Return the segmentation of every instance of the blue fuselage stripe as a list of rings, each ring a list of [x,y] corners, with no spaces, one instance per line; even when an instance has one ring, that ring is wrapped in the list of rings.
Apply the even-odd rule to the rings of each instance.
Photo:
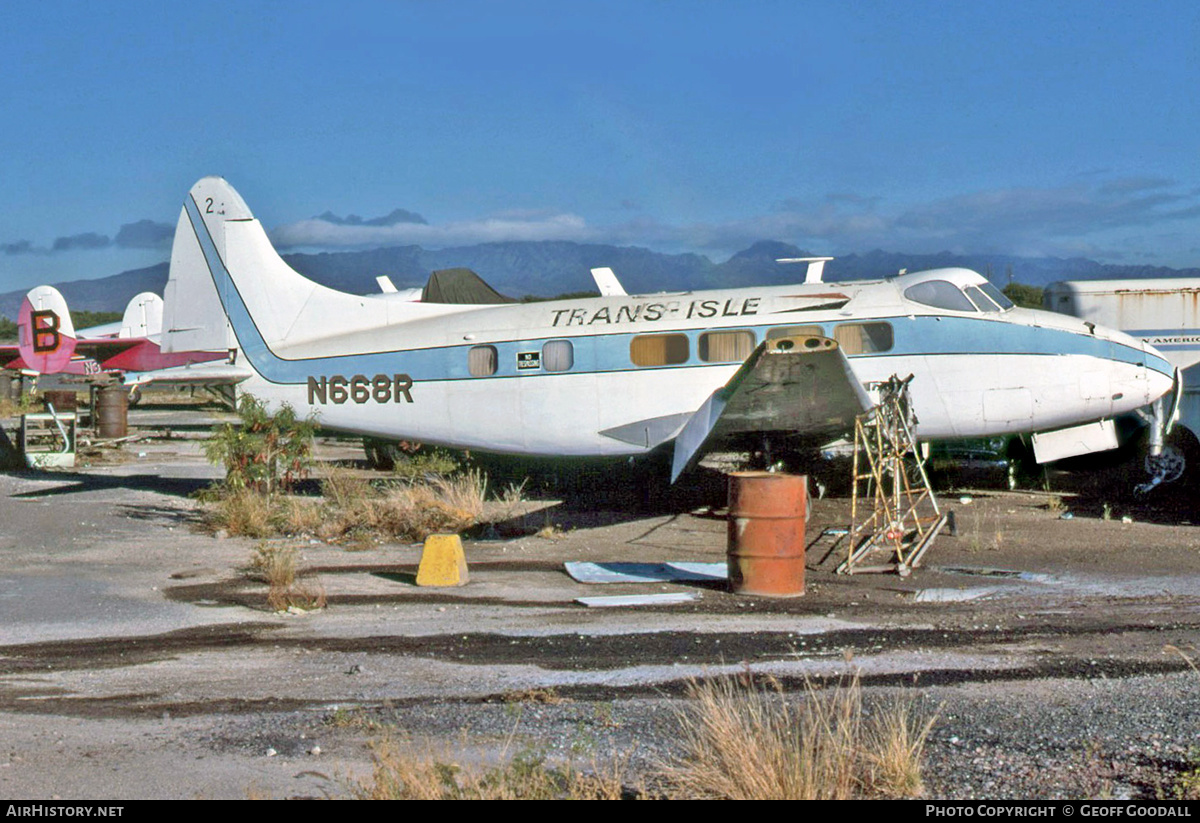
[[[849,356],[852,361],[860,357],[1063,355],[1081,355],[1141,365],[1169,375],[1174,370],[1166,361],[1139,349],[1089,334],[993,319],[931,314],[807,322],[804,326],[819,326],[824,334],[832,336],[835,327],[847,322],[859,323],[877,320],[892,323],[894,343],[889,351]],[[472,344],[288,360],[280,357],[268,347],[222,260],[192,197],[184,203],[215,285],[245,357],[267,381],[280,384],[305,384],[309,377],[336,374],[348,376],[405,373],[415,381],[483,379],[469,375],[467,353]],[[517,370],[518,353],[539,352],[548,340],[567,339],[573,344],[574,366],[563,374],[605,373],[647,370],[632,365],[629,344],[635,333],[566,336],[551,336],[487,342],[498,351],[496,379],[550,374],[543,369]],[[674,331],[689,336],[689,359],[683,363],[654,368],[687,368],[729,366],[734,363],[704,363],[696,356],[698,336],[713,327]],[[790,324],[741,326],[754,331],[759,342],[768,329]]]

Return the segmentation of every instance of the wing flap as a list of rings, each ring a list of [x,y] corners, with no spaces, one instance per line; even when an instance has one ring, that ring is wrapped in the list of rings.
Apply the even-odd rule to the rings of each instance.
[[[727,384],[713,393],[689,420],[676,439],[672,471],[672,482],[718,442],[739,434],[777,432],[802,435],[815,440],[830,440],[852,429],[854,418],[873,404],[851,369],[848,361],[835,340],[813,334],[767,340],[758,346]]]

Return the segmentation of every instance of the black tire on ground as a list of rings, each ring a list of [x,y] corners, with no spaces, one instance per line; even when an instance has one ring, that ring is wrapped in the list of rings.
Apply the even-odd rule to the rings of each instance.
[[[363,437],[363,446],[369,466],[373,469],[384,471],[392,471],[402,453],[398,445],[393,442],[376,438]]]

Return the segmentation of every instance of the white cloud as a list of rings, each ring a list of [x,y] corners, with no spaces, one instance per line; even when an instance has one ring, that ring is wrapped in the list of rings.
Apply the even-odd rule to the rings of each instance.
[[[419,245],[429,247],[442,247],[508,241],[568,240],[584,242],[593,240],[592,232],[583,218],[572,214],[526,215],[506,215],[439,225],[404,223],[386,226],[352,225],[336,224],[315,218],[282,225],[271,231],[271,239],[279,247],[359,248],[398,245]]]
[[[280,247],[361,248],[409,244],[435,248],[491,242],[561,240],[646,246],[665,251],[701,251],[717,255],[735,252],[759,240],[781,240],[818,252],[843,253],[877,248],[915,252],[1002,253],[1020,255],[1093,256],[1110,259],[1159,251],[1149,236],[1141,249],[1128,246],[1132,234],[1184,227],[1182,222],[1200,217],[1200,193],[1163,178],[1144,177],[1099,178],[1050,187],[1014,187],[964,193],[915,204],[891,205],[875,196],[841,192],[810,200],[790,198],[759,215],[735,220],[678,224],[643,217],[611,225],[591,225],[578,214],[519,211],[441,225],[406,223],[382,226],[335,224],[326,220],[310,219],[276,227],[271,237]]]

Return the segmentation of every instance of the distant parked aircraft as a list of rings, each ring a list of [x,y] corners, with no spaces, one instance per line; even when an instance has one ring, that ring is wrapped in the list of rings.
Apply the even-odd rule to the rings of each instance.
[[[120,322],[76,330],[64,297],[53,286],[39,286],[30,291],[22,303],[18,317],[18,345],[0,348],[0,358],[8,357],[5,367],[45,374],[69,374],[91,376],[114,373],[132,390],[150,383],[225,385],[239,382],[249,376],[249,370],[228,364],[228,351],[162,352],[160,345],[163,299],[149,292],[136,295],[129,303]]]

